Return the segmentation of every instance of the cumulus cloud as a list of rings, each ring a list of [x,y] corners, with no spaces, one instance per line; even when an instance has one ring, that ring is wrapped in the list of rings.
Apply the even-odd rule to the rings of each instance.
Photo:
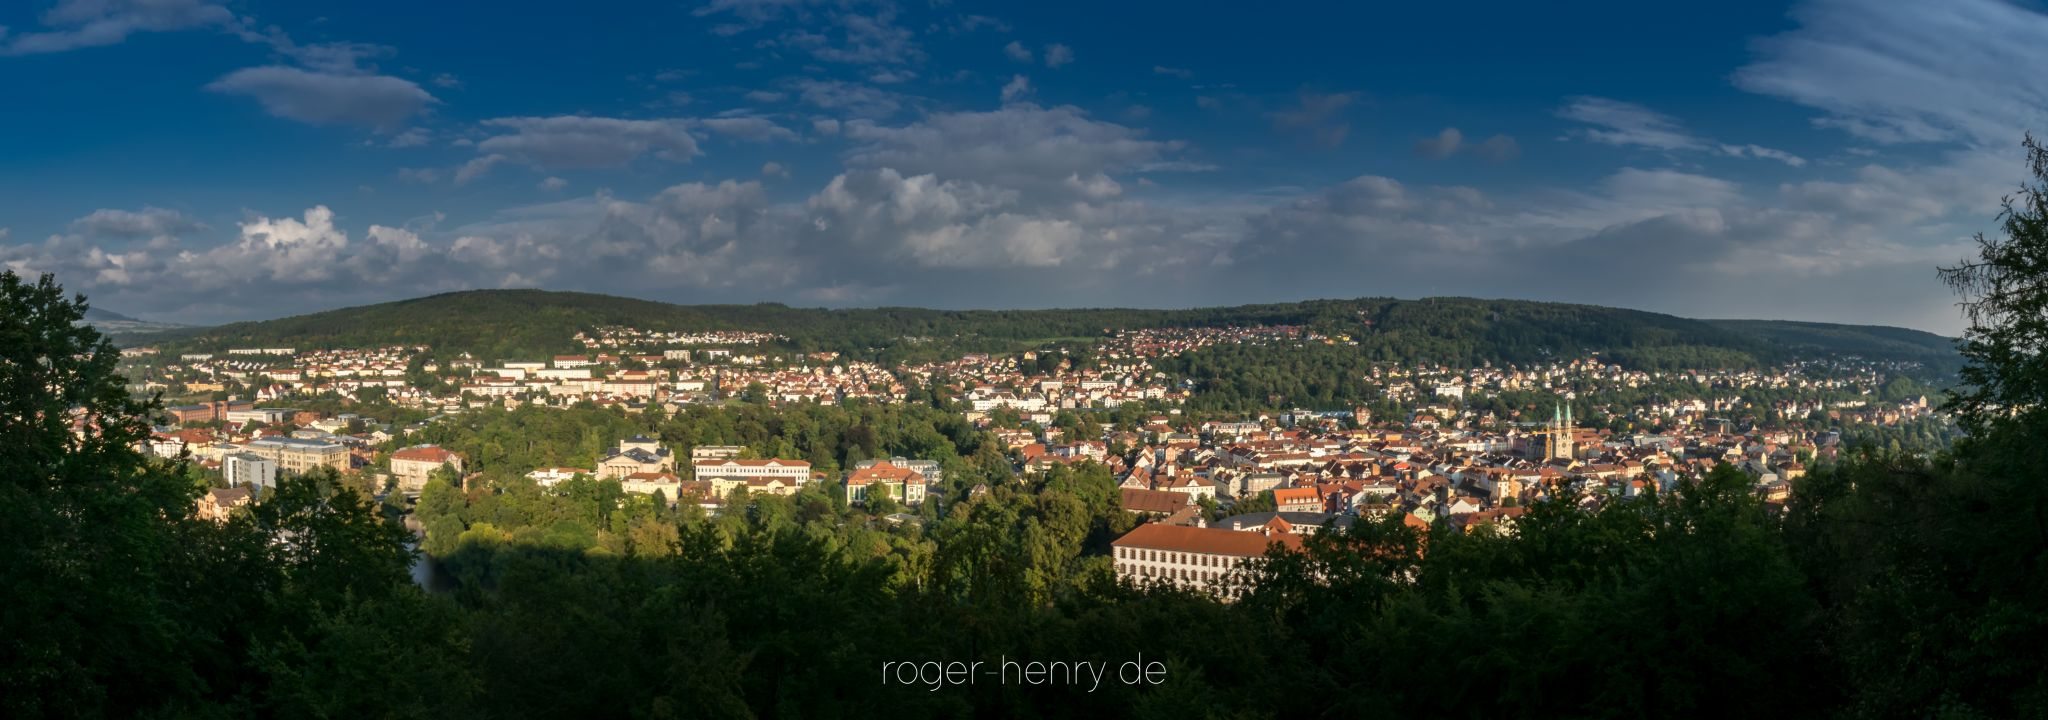
[[[550,176],[539,182],[537,186],[540,190],[551,192],[558,191],[568,186],[569,182],[560,177]]]
[[[1003,50],[1006,56],[1014,61],[1028,63],[1033,61],[1034,55],[1033,51],[1028,48],[1018,41],[1012,41],[1005,46]]]
[[[384,128],[393,128],[437,101],[433,96],[413,82],[395,77],[375,75],[344,75],[310,71],[287,66],[263,66],[234,71],[206,86],[208,90],[219,93],[253,97],[268,112],[275,116],[318,125],[340,124]]]

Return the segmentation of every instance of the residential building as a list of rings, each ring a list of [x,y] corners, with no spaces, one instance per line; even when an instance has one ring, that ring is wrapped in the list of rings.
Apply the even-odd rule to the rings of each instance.
[[[876,459],[863,460],[856,462],[855,469],[864,469],[878,464],[885,463],[901,468],[912,470],[922,475],[928,484],[936,484],[943,481],[943,473],[940,462],[933,460],[913,460],[897,456],[886,460]]]
[[[349,454],[345,446],[331,441],[279,437],[262,439],[248,443],[244,450],[275,462],[280,471],[296,474],[306,472],[316,467],[330,467],[338,471],[349,470]]]
[[[719,478],[756,479],[779,478],[794,484],[800,484],[809,481],[811,466],[808,461],[772,458],[755,460],[730,459],[720,460],[700,460],[692,463],[696,479],[703,480]]]
[[[226,455],[222,459],[222,471],[230,487],[247,487],[270,488],[275,487],[278,474],[278,464],[269,458],[250,452],[239,452]]]
[[[445,465],[450,467],[459,475],[464,469],[464,461],[461,455],[438,446],[429,444],[410,447],[394,452],[390,459],[391,472],[397,482],[398,489],[407,494],[415,494],[421,491],[433,473]]]
[[[252,500],[252,493],[249,487],[214,488],[198,499],[195,515],[200,519],[224,523],[230,516],[233,510],[248,505]]]
[[[860,504],[865,502],[876,486],[886,486],[889,496],[906,505],[917,505],[924,501],[927,490],[927,478],[921,473],[907,467],[898,466],[888,461],[868,463],[850,473],[846,481],[847,500],[851,504]]]
[[[540,487],[552,487],[557,484],[571,479],[578,475],[594,476],[593,472],[586,469],[562,467],[549,467],[537,469],[527,474],[528,478],[533,479]]]
[[[1263,557],[1269,547],[1276,545],[1292,550],[1302,549],[1302,537],[1291,532],[1267,530],[1244,532],[1221,529],[1149,523],[1139,526],[1111,543],[1115,570],[1119,580],[1140,584],[1162,583],[1210,593],[1226,601],[1235,599],[1243,590],[1232,586],[1231,574],[1252,559]]]

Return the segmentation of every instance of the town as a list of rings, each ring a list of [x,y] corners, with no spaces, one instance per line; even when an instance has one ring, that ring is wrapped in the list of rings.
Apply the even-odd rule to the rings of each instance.
[[[1202,388],[1161,368],[1165,359],[1220,344],[1283,349],[1349,342],[1290,325],[1114,330],[1084,350],[1064,347],[886,366],[825,352],[783,352],[771,347],[781,336],[754,332],[664,333],[608,326],[572,338],[586,353],[530,358],[439,357],[427,346],[311,350],[260,346],[165,356],[149,346],[123,352],[137,390],[191,400],[166,407],[147,451],[162,458],[192,458],[214,487],[199,500],[202,517],[224,518],[287,475],[328,467],[381,497],[416,498],[439,473],[464,486],[477,476],[463,452],[419,440],[430,426],[469,414],[522,409],[610,408],[629,415],[746,403],[778,407],[921,401],[945,409],[998,443],[1014,477],[1025,481],[1061,466],[1098,465],[1116,482],[1117,504],[1134,525],[1110,549],[1117,576],[1136,583],[1162,582],[1230,597],[1233,569],[1322,528],[1395,517],[1412,527],[1509,532],[1531,503],[1566,491],[1584,506],[1670,490],[1679,482],[1727,464],[1747,474],[1766,503],[1781,503],[1810,466],[1836,461],[1859,432],[1947,425],[1925,395],[1896,380],[1896,367],[1849,358],[1746,370],[1641,371],[1587,356],[1534,366],[1377,365],[1363,378],[1374,400],[1350,407],[1231,412],[1190,407]],[[788,496],[816,487],[853,506],[932,511],[989,492],[986,482],[948,490],[940,457],[866,457],[831,470],[760,447],[667,442],[638,433],[603,438],[601,453],[515,471],[543,490],[580,478],[618,482],[619,490],[717,515],[740,493]],[[918,522],[919,514],[892,512],[889,522]]]

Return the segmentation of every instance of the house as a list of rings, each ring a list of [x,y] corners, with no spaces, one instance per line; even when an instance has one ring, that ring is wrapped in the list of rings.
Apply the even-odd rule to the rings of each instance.
[[[1241,595],[1243,589],[1231,586],[1230,575],[1251,559],[1263,557],[1269,547],[1276,545],[1292,550],[1301,550],[1302,536],[1293,533],[1268,531],[1244,532],[1222,529],[1147,523],[1112,542],[1112,554],[1118,580],[1138,584],[1165,584],[1208,592],[1227,602]]]
[[[1325,508],[1325,502],[1314,487],[1305,488],[1277,488],[1272,491],[1278,512],[1322,512]]]
[[[391,470],[400,491],[410,495],[419,493],[434,471],[445,465],[450,466],[459,475],[464,469],[463,456],[438,446],[429,444],[410,447],[394,452],[390,459]]]
[[[195,514],[198,519],[224,523],[235,509],[248,505],[252,500],[252,493],[250,487],[215,488],[199,498]]]
[[[541,487],[552,487],[557,484],[571,479],[578,475],[590,476],[595,474],[591,471],[579,468],[559,467],[550,467],[537,469],[528,473],[527,477],[533,480]]]
[[[927,478],[921,473],[908,467],[898,466],[888,460],[868,464],[853,471],[846,479],[847,501],[851,504],[860,504],[865,502],[874,487],[878,485],[886,487],[890,496],[907,505],[915,505],[923,502],[927,491]]]
[[[1124,511],[1137,514],[1155,514],[1170,515],[1180,511],[1194,503],[1194,496],[1189,494],[1169,491],[1127,487],[1120,490],[1120,505]]]

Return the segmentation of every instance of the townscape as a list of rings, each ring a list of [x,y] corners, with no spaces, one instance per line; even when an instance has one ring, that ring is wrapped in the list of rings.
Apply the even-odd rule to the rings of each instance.
[[[1530,503],[1566,491],[1589,509],[1609,499],[1667,492],[1724,464],[1743,472],[1766,503],[1780,504],[1812,464],[1836,462],[1855,440],[1905,428],[1946,428],[1921,385],[1899,378],[1896,367],[1853,359],[1815,360],[1762,369],[1629,370],[1593,356],[1533,366],[1376,366],[1363,378],[1376,399],[1367,405],[1238,413],[1190,408],[1201,387],[1164,371],[1158,361],[1220,344],[1283,348],[1348,342],[1289,325],[1116,330],[1086,350],[1065,347],[892,366],[815,353],[776,352],[777,335],[756,332],[662,333],[623,327],[595,328],[572,339],[587,352],[539,358],[440,357],[428,346],[351,349],[241,348],[164,357],[147,345],[125,352],[140,390],[207,400],[168,406],[148,450],[163,459],[191,457],[214,486],[200,501],[203,516],[222,517],[286,475],[324,466],[357,480],[370,493],[416,498],[444,466],[456,484],[479,477],[462,452],[423,441],[432,425],[475,413],[599,408],[625,415],[685,413],[691,407],[925,403],[949,411],[994,442],[1017,478],[1034,478],[1058,466],[1097,465],[1116,483],[1116,506],[1139,524],[1112,543],[1117,575],[1133,582],[1170,581],[1221,594],[1228,592],[1228,569],[1322,527],[1395,517],[1422,529],[1439,524],[1463,532],[1488,523],[1508,531]],[[639,433],[604,438],[605,451],[510,469],[544,490],[578,478],[616,482],[621,491],[718,514],[741,492],[790,497],[809,486],[858,507],[877,495],[933,516],[989,486],[947,486],[941,457],[861,457],[844,464],[776,455],[776,448],[666,441]]]

